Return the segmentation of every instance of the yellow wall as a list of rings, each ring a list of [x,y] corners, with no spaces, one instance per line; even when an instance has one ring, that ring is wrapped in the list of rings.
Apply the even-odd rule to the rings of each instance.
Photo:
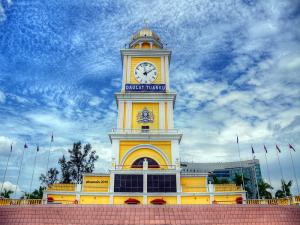
[[[160,84],[161,82],[161,64],[160,57],[132,57],[131,60],[130,78],[130,83],[135,84],[139,84],[139,83],[135,78],[134,74],[136,66],[140,63],[146,61],[151,63],[154,64],[157,70],[157,77],[154,81],[153,84]]]
[[[167,205],[173,204],[177,204],[177,197],[175,196],[166,196],[162,197],[161,195],[161,197],[157,196],[148,196],[147,203],[150,204],[151,204],[151,201],[155,199],[161,199],[165,200]]]
[[[208,196],[182,196],[181,199],[181,204],[210,204],[210,197]]]
[[[143,204],[143,196],[114,196],[113,203],[114,204],[125,204],[125,201],[130,198],[136,199],[140,201],[140,204]]]
[[[150,129],[159,129],[159,103],[132,103],[132,129],[141,129],[142,126],[149,126]],[[150,111],[152,111],[153,112],[154,120],[152,123],[139,123],[137,120],[138,113],[142,111],[145,107]]]
[[[171,153],[171,141],[120,141],[120,145],[119,162],[120,165],[122,159],[125,155],[127,151],[128,151],[134,147],[141,144],[149,144],[154,146],[160,149],[166,155],[170,162],[172,162]],[[137,159],[141,157],[154,157],[153,159],[155,160],[162,165],[166,165],[166,163],[160,155],[154,151],[149,149],[143,149],[142,151],[138,150],[134,152],[125,160],[127,162],[123,165],[132,165],[130,164],[125,164],[128,163],[132,163]],[[151,153],[151,156],[147,155]]]
[[[236,204],[236,198],[239,197],[243,197],[240,195],[228,195],[226,196],[214,196],[215,205],[216,204]]]
[[[206,191],[207,184],[206,177],[181,177],[182,192],[206,192],[207,190]]]
[[[125,167],[127,164],[128,166],[133,164],[135,160],[136,160],[143,157],[148,157],[154,159],[159,165],[167,165],[167,163],[159,153],[151,149],[142,148],[140,149],[135,151],[127,157],[127,158],[124,163]],[[166,168],[163,166],[162,169]],[[128,167],[127,168],[128,170]]]
[[[108,176],[84,176],[83,183],[83,192],[108,192],[110,180],[110,177]]]
[[[109,204],[109,196],[80,196],[80,204]]]
[[[49,194],[48,197],[52,197],[53,198],[55,203],[70,204],[74,204],[74,202],[76,198],[76,196],[74,195],[55,195]]]

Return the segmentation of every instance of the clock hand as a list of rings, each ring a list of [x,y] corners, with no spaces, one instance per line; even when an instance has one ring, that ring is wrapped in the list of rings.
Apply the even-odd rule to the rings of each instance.
[[[154,70],[154,69],[155,68],[151,69],[148,71],[146,72],[149,73]]]

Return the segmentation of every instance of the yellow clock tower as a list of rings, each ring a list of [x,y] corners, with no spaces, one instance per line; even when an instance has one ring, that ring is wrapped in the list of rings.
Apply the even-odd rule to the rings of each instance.
[[[174,128],[173,116],[176,94],[170,90],[169,79],[169,74],[171,51],[164,48],[159,36],[146,27],[133,35],[129,47],[121,50],[121,54],[123,70],[122,85],[121,91],[115,94],[118,112],[117,126],[108,134],[112,145],[112,161],[108,173],[93,173],[83,174],[83,184],[69,185],[65,186],[60,184],[52,185],[44,195],[51,198],[56,202],[76,201],[82,204],[211,204],[215,202],[235,203],[237,198],[245,197],[245,191],[234,185],[221,186],[209,184],[207,178],[208,172],[182,171],[180,162],[179,147],[182,135],[178,130]]]

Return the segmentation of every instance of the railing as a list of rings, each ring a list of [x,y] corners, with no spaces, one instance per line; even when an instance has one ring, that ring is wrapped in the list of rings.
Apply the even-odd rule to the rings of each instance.
[[[250,199],[246,200],[246,204],[255,204],[272,205],[289,205],[300,204],[300,196],[292,196],[290,197],[285,198],[271,199]]]
[[[216,184],[214,185],[215,191],[216,192],[224,192],[239,191],[243,191],[242,187],[241,186],[237,186],[234,184]]]
[[[112,133],[121,134],[166,134],[164,133],[171,134],[179,134],[179,130],[177,129],[127,129],[117,128],[113,128],[112,131]]]
[[[49,185],[47,189],[47,191],[75,191],[76,184],[51,184],[53,185]]]
[[[115,165],[114,169],[117,170],[143,170],[143,166],[124,165]],[[163,165],[155,166],[147,165],[149,166],[144,169],[157,170],[165,170],[169,169],[173,170],[176,169],[176,165]]]
[[[37,205],[42,203],[42,200],[40,199],[0,199],[0,206],[7,205]]]

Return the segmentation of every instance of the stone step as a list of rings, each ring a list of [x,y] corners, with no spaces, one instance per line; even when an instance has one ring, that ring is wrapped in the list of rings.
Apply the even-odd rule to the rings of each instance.
[[[236,224],[259,225],[265,224],[280,225],[300,225],[300,208],[295,206],[248,205],[187,205],[183,206],[178,205],[174,206],[168,205],[163,206],[139,205],[43,205],[23,205],[21,206],[4,206],[0,207],[0,224],[11,225],[21,224],[32,225],[48,224],[59,225],[103,224],[108,225],[175,225],[180,224],[193,225],[212,224],[210,225],[225,224]]]

